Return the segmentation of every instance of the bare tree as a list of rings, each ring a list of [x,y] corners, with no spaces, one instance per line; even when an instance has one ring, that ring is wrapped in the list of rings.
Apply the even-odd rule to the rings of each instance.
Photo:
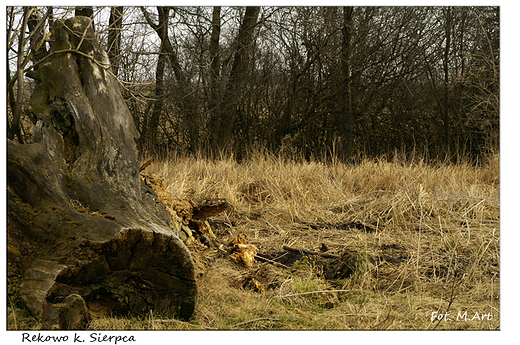
[[[13,140],[16,134],[19,142],[23,143],[25,142],[22,134],[20,130],[20,120],[22,109],[22,101],[24,90],[24,75],[23,77],[24,69],[24,52],[26,41],[25,35],[28,21],[34,9],[30,7],[24,7],[23,12],[22,24],[18,44],[18,52],[16,65],[17,87],[16,100],[13,107],[12,103],[13,119],[8,130],[8,139]],[[12,88],[10,92],[13,92]]]
[[[217,108],[219,103],[218,98],[218,85],[220,73],[220,50],[219,46],[221,27],[220,20],[221,22],[221,7],[218,6],[213,7],[212,20],[211,24],[212,26],[209,51],[210,65],[210,83],[209,105],[211,116],[214,118],[219,117]]]
[[[445,18],[445,42],[443,58],[444,86],[444,109],[442,109],[443,137],[442,141],[446,147],[445,148],[446,155],[449,155],[450,149],[451,134],[450,127],[450,113],[449,115],[450,107],[450,66],[449,62],[451,57],[452,26],[452,7],[446,7],[443,11]]]
[[[44,17],[50,24],[52,12],[58,17],[72,12],[94,17],[101,39],[106,42],[112,64],[141,135],[140,144],[192,152],[228,150],[232,152],[247,151],[252,145],[267,147],[276,151],[291,148],[309,157],[334,147],[343,151],[345,157],[385,154],[397,150],[417,150],[431,157],[449,156],[457,160],[460,154],[479,155],[485,146],[496,148],[498,141],[499,77],[499,11],[497,7],[238,7],[189,7],[125,8],[125,23],[122,27],[120,7],[72,8],[37,8],[27,20],[24,40],[19,35],[23,20],[23,9],[12,7],[8,13],[9,78],[8,83],[9,135],[23,141],[27,106],[17,116],[18,71],[18,42],[25,43],[21,63],[22,71],[44,59],[48,32]],[[16,135],[16,122],[23,124]]]
[[[116,6],[111,8],[109,23],[108,48],[108,53],[114,75],[118,76],[118,67],[120,55],[121,45],[121,36],[123,17],[123,6]]]
[[[230,72],[229,77],[224,93],[222,103],[223,107],[217,116],[212,118],[212,124],[210,127],[214,129],[212,140],[218,150],[222,150],[229,146],[234,132],[237,128],[237,123],[239,120],[238,107],[241,96],[241,92],[245,84],[250,61],[252,44],[254,37],[254,32],[260,11],[260,7],[247,7],[244,14],[236,39],[236,49],[234,53],[233,62]]]
[[[143,13],[148,23],[156,32],[161,42],[156,70],[155,89],[155,99],[153,105],[153,111],[150,120],[144,130],[144,132],[140,139],[142,149],[146,145],[153,146],[156,141],[157,134],[160,118],[163,110],[164,94],[164,77],[166,57],[170,54],[170,61],[178,79],[185,80],[177,59],[173,52],[168,36],[168,20],[171,7],[157,7],[158,13],[158,22],[156,23],[152,20],[146,9],[142,8]]]
[[[342,31],[343,35],[343,39],[341,55],[341,66],[343,82],[343,93],[341,99],[341,104],[343,116],[344,130],[345,141],[344,145],[344,149],[346,157],[351,157],[354,151],[353,128],[354,118],[353,120],[352,92],[351,59],[353,22],[352,19],[353,11],[353,7],[343,7],[343,26]]]

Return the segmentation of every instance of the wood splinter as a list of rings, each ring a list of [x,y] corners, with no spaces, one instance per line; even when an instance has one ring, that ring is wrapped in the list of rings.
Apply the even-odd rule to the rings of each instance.
[[[146,168],[153,162],[153,158],[150,159],[140,167],[140,171],[142,171]]]

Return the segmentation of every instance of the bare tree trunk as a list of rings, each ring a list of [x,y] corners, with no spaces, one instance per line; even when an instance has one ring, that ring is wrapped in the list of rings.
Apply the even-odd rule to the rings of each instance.
[[[145,147],[152,148],[155,144],[157,140],[157,133],[159,125],[161,115],[163,110],[164,98],[165,94],[164,85],[164,75],[166,62],[166,58],[163,46],[161,48],[156,69],[156,78],[155,99],[153,103],[153,110],[148,127],[144,131],[145,134],[144,139],[147,140],[143,143]]]
[[[8,139],[8,248],[9,284],[16,287],[29,308],[43,319],[49,328],[84,328],[92,313],[114,315],[141,314],[149,310],[188,319],[193,311],[197,293],[194,264],[190,254],[171,225],[171,218],[157,196],[140,178],[135,140],[138,136],[132,117],[121,95],[117,81],[109,70],[110,62],[107,54],[101,49],[88,18],[76,17],[65,21],[56,21],[54,27],[55,41],[48,56],[30,76],[42,83],[33,93],[31,106],[40,119],[34,129],[34,144],[22,145]]]
[[[143,128],[143,135],[140,141],[141,148],[147,147],[148,149],[152,149],[156,143],[157,131],[159,126],[159,122],[162,111],[164,94],[165,93],[164,84],[164,77],[166,57],[172,51],[168,36],[168,23],[170,7],[157,7],[159,15],[158,22],[157,24],[150,18],[146,10],[142,7],[142,11],[149,25],[156,31],[161,43],[156,73],[156,85],[155,100],[153,104],[153,111],[150,120],[145,128]],[[175,74],[180,76],[178,78],[183,78],[179,65]]]
[[[228,83],[225,90],[222,103],[225,108],[220,114],[213,127],[217,137],[215,138],[216,148],[222,150],[229,144],[236,128],[238,107],[245,84],[250,61],[251,52],[251,48],[254,38],[254,31],[260,11],[260,7],[247,7],[236,39],[237,43],[237,47],[234,56]]]
[[[452,7],[447,7],[445,10],[446,19],[445,26],[445,44],[443,60],[444,84],[444,108],[442,112],[443,131],[444,147],[445,154],[448,158],[450,154],[450,143],[451,139],[449,111],[450,101],[449,102],[450,96],[449,67],[449,63],[451,44]]]
[[[169,15],[171,8],[169,7],[162,7],[157,7],[159,15],[159,19],[157,24],[153,22],[145,8],[141,8],[146,20],[151,27],[155,30],[161,41],[161,44],[163,48],[168,55],[171,67],[174,72],[175,76],[177,80],[180,84],[185,84],[186,78],[179,62],[178,57],[172,46],[168,36],[168,30],[167,30]]]
[[[20,123],[22,108],[24,89],[23,65],[25,42],[25,34],[29,18],[34,9],[30,7],[24,7],[24,10],[22,26],[20,33],[20,38],[18,44],[17,67],[17,90],[16,101],[12,109],[13,113],[13,119],[8,131],[8,139],[13,140],[16,135],[20,143],[26,143],[21,132]]]
[[[111,12],[109,22],[108,49],[108,53],[114,75],[118,75],[119,60],[121,41],[122,24],[123,16],[123,6],[116,6],[111,8]]]
[[[215,121],[219,116],[219,106],[218,84],[220,73],[220,48],[219,46],[221,27],[220,23],[221,19],[221,7],[218,6],[213,7],[212,22],[212,29],[210,41],[209,56],[210,54],[210,90],[209,97],[210,119],[210,123],[215,123]],[[213,128],[209,128],[210,132],[214,130]]]
[[[177,54],[172,45],[168,36],[168,21],[171,7],[157,7],[159,15],[158,24],[154,23],[145,8],[141,9],[149,25],[155,30],[161,41],[161,49],[168,58],[176,79],[178,87],[178,92],[174,102],[178,104],[180,110],[183,115],[188,128],[189,136],[188,140],[189,144],[188,150],[196,150],[198,135],[198,124],[195,119],[196,113],[196,106],[197,102],[191,89],[191,84],[182,68]],[[151,126],[158,126],[159,122],[152,119]],[[154,133],[158,127],[150,128],[151,133]]]
[[[353,128],[353,122],[352,91],[351,72],[352,20],[353,7],[343,7],[343,41],[341,55],[341,62],[343,86],[343,90],[341,102],[343,117],[343,127],[344,135],[343,148],[346,158],[351,158],[354,151]]]

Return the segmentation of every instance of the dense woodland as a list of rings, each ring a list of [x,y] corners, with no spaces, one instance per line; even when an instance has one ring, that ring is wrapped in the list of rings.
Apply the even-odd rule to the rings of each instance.
[[[463,159],[478,160],[490,152],[497,152],[499,147],[500,17],[499,7],[7,7],[7,135],[9,139],[29,143],[39,115],[31,110],[30,98],[35,81],[29,76],[51,53],[52,23],[62,18],[80,15],[92,17],[94,27],[110,58],[112,72],[117,78],[140,135],[137,144],[143,154],[162,154],[172,152],[217,156],[222,153],[231,154],[239,159],[252,150],[265,149],[278,154],[297,154],[307,158],[318,158],[331,154],[344,160],[412,152],[428,160],[439,159],[457,162]]]

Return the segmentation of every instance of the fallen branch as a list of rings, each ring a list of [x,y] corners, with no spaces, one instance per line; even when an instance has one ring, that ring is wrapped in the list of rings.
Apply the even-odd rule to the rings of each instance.
[[[285,245],[283,247],[284,250],[295,252],[302,254],[313,255],[318,255],[325,258],[339,258],[340,256],[338,255],[325,252],[318,252],[301,248],[296,248]]]
[[[289,268],[289,267],[279,262],[275,261],[272,260],[261,256],[257,254],[256,256],[255,254],[255,258],[261,261],[264,261],[270,263],[274,265],[278,265],[283,267],[285,268]]]

